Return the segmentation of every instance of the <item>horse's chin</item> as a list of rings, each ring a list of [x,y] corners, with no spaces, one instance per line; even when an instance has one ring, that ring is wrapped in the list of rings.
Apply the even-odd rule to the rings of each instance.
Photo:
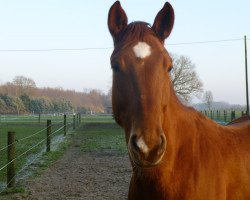
[[[136,166],[138,168],[143,168],[147,169],[154,168],[160,165],[161,163],[161,161],[155,163],[151,163],[146,161],[141,161],[139,162],[132,159],[134,166]]]
[[[129,150],[129,155],[131,159],[133,166],[139,168],[145,168],[145,169],[158,167],[162,162],[163,159],[162,159],[164,155],[164,153],[161,155],[159,159],[153,162],[150,162],[146,160],[142,159],[138,157],[135,157]]]

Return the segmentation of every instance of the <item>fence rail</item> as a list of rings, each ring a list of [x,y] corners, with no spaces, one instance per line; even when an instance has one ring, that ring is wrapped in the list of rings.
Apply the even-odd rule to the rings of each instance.
[[[46,147],[42,147],[48,152],[51,151],[51,140],[52,136],[59,132],[62,132],[64,137],[68,131],[70,127],[74,130],[80,123],[81,121],[81,117],[80,113],[76,113],[78,114],[73,115],[73,118],[70,118],[70,123],[66,122],[69,121],[67,116],[65,115],[63,116],[63,120],[60,124],[54,123],[53,124],[51,120],[47,120],[47,124],[46,128],[44,128],[34,133],[30,134],[27,136],[19,139],[16,137],[16,133],[13,131],[8,131],[8,138],[6,146],[0,148],[0,154],[3,154],[3,150],[7,150],[7,163],[2,166],[0,166],[0,172],[4,170],[7,170],[6,177],[7,183],[6,181],[6,185],[4,188],[0,188],[0,196],[4,191],[6,186],[7,187],[13,187],[15,183],[15,179],[18,174],[24,170],[33,163],[40,157],[35,155],[34,154],[35,158],[29,164],[24,166],[17,174],[16,171],[16,162],[22,158],[30,152],[35,148],[44,143]],[[21,143],[28,139],[34,137],[39,134],[42,134],[42,132],[46,132],[46,133],[42,139],[27,150],[26,150],[18,155],[16,155],[16,145]],[[59,125],[59,129],[58,127],[57,130],[52,131],[52,129],[51,129],[53,125]],[[41,120],[41,116],[40,116],[36,119]]]
[[[246,115],[246,111],[244,110],[202,110],[200,112],[211,119],[216,121],[221,122],[227,123],[233,120]]]
[[[63,119],[62,119],[64,115],[60,114],[38,114],[24,115],[20,115],[0,114],[0,126],[1,124],[18,123],[16,124],[25,123],[35,123],[44,124],[48,118],[52,120],[54,124],[56,122],[58,123],[62,123]],[[77,113],[75,114],[67,114],[67,119],[73,119],[73,115],[78,115]]]

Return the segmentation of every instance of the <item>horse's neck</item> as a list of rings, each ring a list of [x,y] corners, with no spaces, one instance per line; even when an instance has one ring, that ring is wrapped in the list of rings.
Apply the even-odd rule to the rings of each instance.
[[[158,167],[150,169],[135,171],[135,175],[136,179],[134,181],[137,185],[141,185],[146,188],[141,188],[140,192],[141,191],[145,191],[145,195],[151,195],[146,191],[151,191],[155,189],[156,191],[163,190],[162,194],[165,195],[164,198],[158,198],[161,199],[170,199],[175,197],[179,195],[181,200],[181,188],[188,187],[189,183],[188,182],[195,174],[196,164],[195,159],[198,159],[195,151],[197,143],[196,143],[199,139],[199,131],[197,131],[197,124],[203,126],[203,124],[206,129],[206,124],[210,122],[193,109],[185,106],[180,102],[177,96],[174,93],[170,98],[168,106],[166,110],[163,127],[167,140],[167,150],[162,162]],[[182,176],[181,180],[177,179]],[[153,197],[152,197],[152,199],[158,199]]]
[[[181,102],[175,93],[173,88],[172,87],[170,91],[171,93],[167,109],[165,114],[164,125],[167,132],[172,132],[172,136],[178,137],[182,131],[189,132],[191,128],[195,125],[197,118],[198,112],[193,109],[182,104]]]
[[[201,114],[196,111],[192,108],[186,106],[182,104],[178,98],[175,93],[171,95],[168,108],[165,114],[164,125],[164,131],[168,140],[167,143],[168,154],[166,159],[168,160],[168,168],[171,172],[171,169],[176,169],[176,163],[185,162],[186,159],[190,159],[188,163],[184,164],[187,166],[189,162],[190,164],[194,153],[195,146],[200,137],[199,136],[200,132],[196,130],[198,129],[197,125],[206,127],[206,124],[209,123],[206,118],[201,116]]]

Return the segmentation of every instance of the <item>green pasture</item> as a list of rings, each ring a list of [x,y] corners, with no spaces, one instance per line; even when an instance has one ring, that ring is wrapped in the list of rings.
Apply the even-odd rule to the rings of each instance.
[[[126,147],[124,131],[116,124],[112,118],[113,117],[94,117],[92,118],[84,118],[85,123],[84,123],[80,126],[78,130],[78,134],[76,135],[78,143],[80,146],[82,151],[87,152],[109,152],[121,154],[127,153],[127,149]]]
[[[56,160],[64,152],[65,148],[56,153],[55,149],[53,149],[53,145],[55,146],[63,139],[63,129],[52,135],[55,141],[55,145],[52,138],[52,154],[44,154],[46,145],[46,123],[47,119],[52,119],[52,133],[63,126],[63,116],[41,116],[40,124],[38,121],[38,116],[5,116],[5,120],[1,115],[0,130],[0,170],[7,162],[7,149],[5,148],[7,145],[7,135],[8,131],[12,131],[16,133],[16,140],[15,145],[17,157],[30,149],[32,149],[16,160],[16,170],[17,174],[21,170],[38,155],[42,155],[43,160],[46,156],[48,160]],[[79,145],[82,152],[108,152],[120,154],[126,154],[127,150],[125,142],[125,138],[123,130],[116,124],[112,116],[99,115],[86,115],[81,117],[81,125],[77,127],[73,137],[75,142]],[[7,169],[6,168],[0,171],[0,190],[3,188],[6,182],[6,173]],[[73,117],[67,117],[67,123],[73,123]],[[51,163],[50,161],[44,168],[48,167]],[[40,141],[42,143],[37,145]]]
[[[11,124],[15,123],[16,124],[22,124],[39,123],[47,123],[45,122],[49,119],[54,123],[63,123],[63,117],[65,117],[61,114],[52,114],[44,115],[46,114],[41,114],[39,118],[39,115],[0,115],[0,125],[3,124],[7,124],[11,123]],[[73,120],[73,115],[67,115],[67,120],[68,122],[72,122]]]
[[[82,118],[82,122],[87,123],[101,123],[99,124],[106,123],[110,123],[114,124],[115,122],[113,118],[113,116],[109,115],[84,115]]]
[[[16,157],[18,157],[16,161],[16,172],[19,172],[26,165],[34,159],[45,150],[46,144],[47,132],[46,127],[46,123],[19,123],[12,121],[14,122],[1,123],[0,128],[0,170],[7,162],[7,136],[9,131],[15,132],[15,136],[16,142],[15,140]],[[64,128],[60,129],[63,125],[63,124],[54,123],[54,125],[52,120],[52,137],[51,135],[52,142],[52,146],[53,144],[53,140],[58,140],[62,137],[63,133],[63,129]],[[5,168],[0,171],[0,186],[6,184],[6,175],[7,169]],[[61,130],[54,132],[59,129]]]

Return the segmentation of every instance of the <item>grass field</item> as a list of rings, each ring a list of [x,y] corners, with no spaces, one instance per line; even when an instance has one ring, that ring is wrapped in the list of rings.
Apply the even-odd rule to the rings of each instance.
[[[83,152],[104,151],[115,152],[119,154],[123,154],[127,153],[124,134],[123,130],[116,124],[111,116],[84,116],[82,119],[82,123],[76,130],[74,137],[77,137],[78,144]],[[14,120],[14,116],[9,116],[8,119],[5,115],[5,120],[2,118],[0,126],[0,169],[7,163],[7,153],[5,148],[7,144],[7,132],[12,131],[16,132],[16,155],[18,156],[25,152],[46,138],[46,122],[45,118],[39,125],[38,118],[33,117],[30,119],[26,116],[19,117],[17,121]],[[54,152],[50,154],[43,154],[46,146],[46,140],[19,158],[16,163],[17,172],[30,162],[38,155],[43,155],[42,159],[46,158],[48,161],[42,168],[49,166],[52,161],[58,159],[65,149],[60,152]],[[63,116],[56,116],[52,118],[52,124],[56,124],[52,128],[52,133],[63,125],[60,123]],[[0,171],[0,191],[6,183],[6,169]],[[53,136],[56,145],[63,137],[63,130],[61,130]],[[72,121],[71,117],[67,122]],[[31,137],[30,136],[35,133],[35,135]],[[24,141],[23,138],[27,138]],[[53,144],[52,149],[53,151]]]
[[[82,151],[90,152],[91,151],[113,151],[118,153],[121,154],[127,153],[127,149],[126,147],[124,131],[117,125],[111,116],[91,116],[89,117],[84,117],[83,121],[84,123],[83,124],[78,131],[77,138],[78,136],[80,141],[79,143],[81,147]]]
[[[7,162],[7,135],[9,131],[15,132],[15,136],[16,140],[15,142],[16,154],[16,172],[18,172],[35,159],[35,158],[43,153],[46,147],[46,139],[47,135],[46,126],[47,119],[51,119],[52,123],[51,131],[53,135],[51,136],[52,140],[52,150],[56,146],[59,141],[63,139],[63,116],[41,116],[40,123],[38,123],[38,116],[15,116],[1,116],[0,131],[0,190],[6,183],[6,174],[7,168],[3,168]],[[67,119],[67,123],[71,122],[72,117]]]
[[[22,124],[38,123],[39,121],[39,115],[0,115],[0,125],[3,124],[9,123]],[[53,123],[59,123],[63,122],[63,115],[55,114],[41,114],[40,117],[40,123],[46,123],[47,119],[51,119]],[[73,116],[71,115],[67,115],[67,119],[70,121],[73,121]]]

